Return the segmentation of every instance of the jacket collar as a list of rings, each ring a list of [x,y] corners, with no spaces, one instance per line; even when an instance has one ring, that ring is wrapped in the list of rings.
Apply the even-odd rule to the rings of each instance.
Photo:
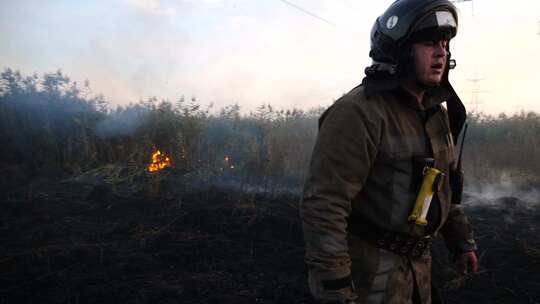
[[[427,99],[424,109],[437,109],[434,107],[446,101],[448,116],[451,132],[454,140],[456,143],[465,123],[467,116],[466,110],[462,102],[449,82],[446,76],[443,83],[438,87],[426,92],[424,98]],[[400,89],[400,83],[397,78],[379,77],[365,77],[362,82],[362,86],[364,86],[364,91],[367,98],[371,96],[385,92],[395,91]],[[414,102],[413,107],[420,110],[418,103]]]
[[[417,102],[414,96],[401,87],[400,82],[394,78],[381,78],[365,77],[362,82],[366,96],[369,97],[386,92],[389,92],[398,98],[399,101],[417,110],[426,110],[437,107],[439,105],[450,97],[450,91],[444,86],[440,86],[426,90],[424,95],[423,106],[420,106]]]

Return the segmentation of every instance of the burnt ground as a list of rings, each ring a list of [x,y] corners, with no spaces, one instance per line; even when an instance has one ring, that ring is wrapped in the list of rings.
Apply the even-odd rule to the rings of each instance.
[[[0,303],[311,303],[307,289],[301,229],[297,213],[298,193],[280,193],[266,194],[200,185],[201,176],[178,175],[171,172],[149,175],[124,168],[120,170],[110,167],[55,182],[49,179],[36,180],[29,186],[6,189],[0,196]],[[514,197],[502,197],[494,201],[495,206],[467,207],[476,232],[480,249],[481,267],[478,275],[459,277],[453,270],[441,241],[434,248],[434,277],[447,303],[540,303],[540,209],[531,207]]]

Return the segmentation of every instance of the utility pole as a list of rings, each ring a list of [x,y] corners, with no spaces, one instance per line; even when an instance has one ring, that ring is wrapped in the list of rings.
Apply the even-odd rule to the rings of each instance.
[[[471,93],[471,99],[469,103],[469,105],[471,112],[473,112],[478,113],[482,104],[481,100],[479,99],[478,95],[482,93],[488,93],[491,91],[481,90],[477,87],[479,82],[484,80],[483,78],[479,78],[475,77],[476,78],[471,78],[466,80],[473,82]]]

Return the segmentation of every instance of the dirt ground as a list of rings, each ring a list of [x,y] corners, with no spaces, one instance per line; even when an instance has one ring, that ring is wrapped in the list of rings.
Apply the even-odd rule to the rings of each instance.
[[[302,233],[298,217],[298,193],[284,193],[262,194],[255,191],[243,191],[198,184],[200,179],[190,176],[181,176],[170,172],[157,175],[130,174],[110,169],[56,181],[45,179],[36,180],[29,186],[7,189],[0,196],[0,303],[273,303],[311,303],[306,283],[306,271],[303,261]],[[540,209],[529,206],[515,197],[500,197],[493,204],[469,205],[468,212],[475,228],[480,250],[481,267],[478,275],[460,277],[454,272],[441,241],[436,244],[434,250],[434,276],[441,293],[449,303],[540,303]]]

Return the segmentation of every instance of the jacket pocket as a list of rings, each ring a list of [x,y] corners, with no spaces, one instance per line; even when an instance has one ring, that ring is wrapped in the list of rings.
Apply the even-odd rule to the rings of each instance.
[[[450,133],[443,133],[431,138],[431,143],[434,156],[436,163],[436,167],[444,173],[447,174],[448,172],[448,167],[455,159],[455,147]]]

